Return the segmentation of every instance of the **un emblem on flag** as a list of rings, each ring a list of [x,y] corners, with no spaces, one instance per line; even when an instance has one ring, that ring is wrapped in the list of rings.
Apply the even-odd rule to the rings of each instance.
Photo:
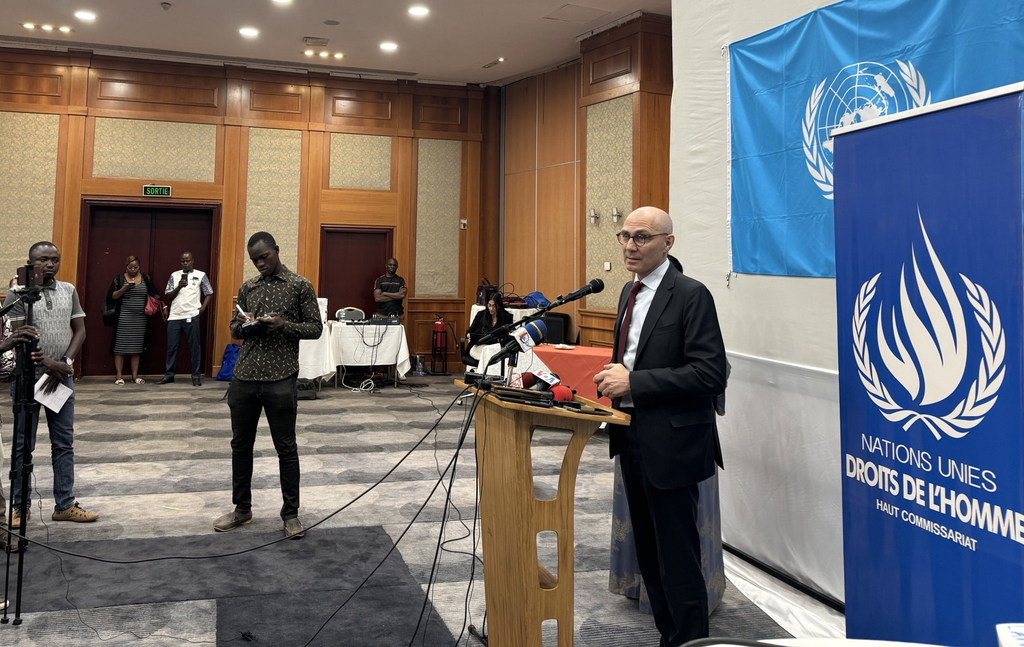
[[[920,421],[938,440],[944,436],[960,439],[980,423],[994,405],[1005,374],[1005,335],[997,309],[984,288],[960,273],[961,287],[959,291],[938,258],[918,213],[928,265],[920,261],[912,245],[910,252],[912,274],[905,264],[900,268],[899,295],[888,304],[881,298],[872,317],[872,304],[881,272],[864,282],[858,291],[852,320],[853,350],[860,380],[869,397],[888,421],[901,423],[905,431]],[[978,363],[977,372],[969,372],[969,332],[978,334],[980,345],[974,347]],[[872,349],[876,349],[885,371],[877,371],[871,358]],[[961,293],[973,311],[974,322],[964,315]],[[962,384],[973,376],[973,382],[965,391]]]
[[[872,62],[861,62],[843,67],[828,84],[827,78],[815,87],[806,105],[802,125],[803,147],[808,171],[826,199],[833,200],[833,143],[829,134],[833,129],[871,120],[884,115],[893,114],[902,110],[930,104],[931,98],[923,77],[910,62],[897,61],[899,74],[883,64]]]

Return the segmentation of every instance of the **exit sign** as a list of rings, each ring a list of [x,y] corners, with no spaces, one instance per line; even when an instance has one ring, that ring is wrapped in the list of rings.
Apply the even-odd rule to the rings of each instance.
[[[171,186],[167,185],[143,185],[143,196],[150,197],[171,197]]]

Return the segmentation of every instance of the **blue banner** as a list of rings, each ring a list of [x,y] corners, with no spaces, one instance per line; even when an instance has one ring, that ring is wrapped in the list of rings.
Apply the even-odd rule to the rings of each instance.
[[[1022,99],[1018,92],[835,136],[835,223],[847,637],[961,646],[997,645],[995,624],[1024,621],[1024,393],[1022,389],[1024,244],[1022,186]]]
[[[834,276],[833,217],[834,174],[830,131],[837,127],[1024,80],[1024,4],[1018,0],[847,0],[815,11],[771,30],[730,45],[731,167],[731,234],[734,271],[744,273],[823,277]]]

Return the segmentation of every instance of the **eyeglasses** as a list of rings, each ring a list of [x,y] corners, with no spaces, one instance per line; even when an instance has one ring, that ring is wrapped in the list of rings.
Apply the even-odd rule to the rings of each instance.
[[[620,245],[624,247],[628,245],[631,240],[634,242],[637,247],[642,247],[648,243],[653,238],[659,236],[665,236],[669,235],[668,233],[648,234],[644,233],[632,235],[624,231],[621,231],[615,234],[615,235]]]

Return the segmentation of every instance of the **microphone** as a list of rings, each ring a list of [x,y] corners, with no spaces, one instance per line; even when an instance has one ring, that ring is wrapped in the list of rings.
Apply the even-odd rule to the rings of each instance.
[[[571,401],[574,394],[573,390],[566,386],[560,385],[556,385],[551,388],[554,402],[560,402]]]
[[[587,284],[565,296],[559,296],[555,303],[561,305],[579,299],[589,294],[594,294],[602,292],[604,288],[604,283],[600,278],[594,278]]]
[[[524,352],[530,349],[542,340],[547,331],[545,323],[541,320],[528,322],[528,323],[512,332],[513,340],[509,342],[497,353],[490,358],[487,364],[483,369],[485,371],[490,365],[515,353]]]
[[[541,369],[535,372],[523,372],[521,377],[522,381],[522,388],[539,391],[545,391],[550,390],[555,386],[559,384],[560,380],[557,375]]]

